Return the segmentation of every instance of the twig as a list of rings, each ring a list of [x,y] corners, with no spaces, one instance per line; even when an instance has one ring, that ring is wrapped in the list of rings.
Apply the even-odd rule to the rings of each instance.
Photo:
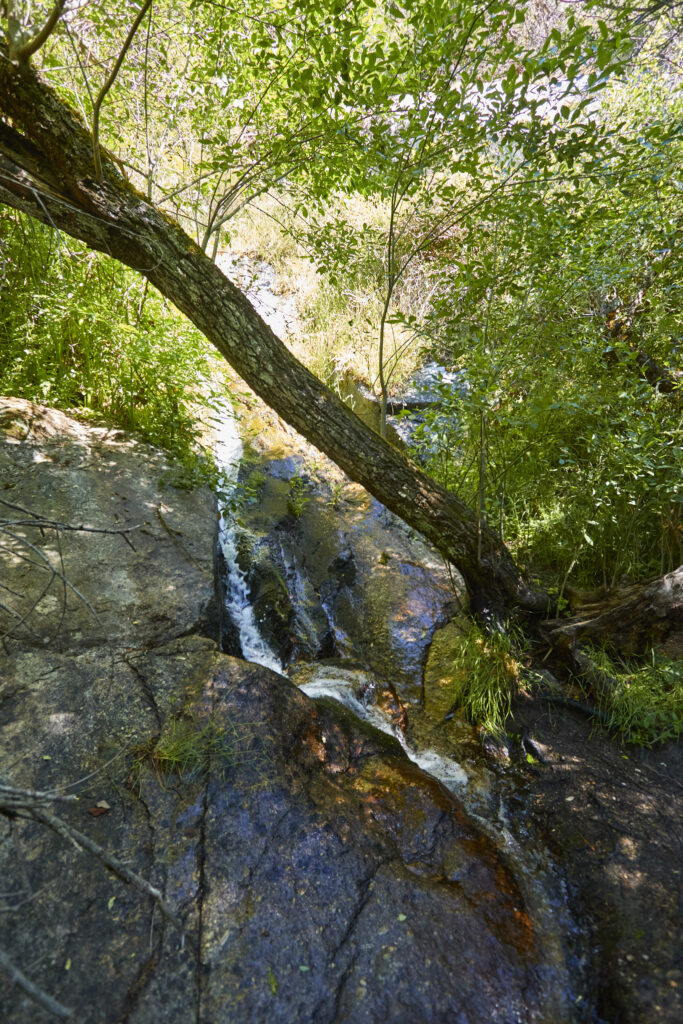
[[[101,105],[114,82],[129,48],[140,24],[151,5],[152,0],[145,0],[123,44],[113,68],[103,85],[95,100],[93,112],[92,135],[93,156],[95,167],[95,176],[97,181],[102,181],[102,167],[99,143],[99,121]]]
[[[0,949],[0,967],[15,985],[21,988],[32,1000],[54,1015],[62,1019],[68,1019],[72,1017],[72,1011],[40,989],[23,974],[12,962],[2,949]]]
[[[52,640],[60,633],[67,610],[67,591],[72,591],[91,613],[96,621],[100,621],[98,614],[81,592],[70,582],[66,574],[62,545],[62,532],[79,532],[120,536],[132,550],[137,550],[127,534],[141,528],[140,524],[127,527],[95,527],[82,524],[66,523],[49,518],[24,506],[0,498],[0,506],[18,515],[14,518],[0,518],[0,534],[14,542],[13,546],[0,542],[0,550],[9,552],[12,556],[49,574],[49,579],[40,593],[23,614],[0,601],[0,607],[16,621],[2,636],[0,640],[17,635],[17,631],[23,626],[31,633],[28,620],[45,597],[55,580],[61,581],[62,597],[61,616]],[[28,528],[39,529],[43,535],[46,531],[53,531],[56,536],[58,567],[54,566],[44,551],[19,532]],[[20,599],[22,595],[13,591],[5,584],[0,584],[2,589]],[[36,558],[29,557],[27,552],[32,553]]]
[[[82,847],[102,862],[110,870],[121,879],[152,898],[166,917],[184,937],[184,928],[177,916],[164,899],[160,891],[135,872],[128,868],[124,863],[86,835],[56,816],[35,806],[30,812],[32,817],[78,847]]]
[[[31,811],[36,808],[48,806],[55,801],[64,802],[74,802],[79,798],[75,795],[62,795],[54,791],[46,791],[32,790],[15,787],[5,783],[0,783],[0,809],[17,810],[26,810]]]

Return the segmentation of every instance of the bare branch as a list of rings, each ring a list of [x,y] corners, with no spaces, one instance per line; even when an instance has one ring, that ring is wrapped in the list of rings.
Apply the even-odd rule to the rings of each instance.
[[[160,891],[128,867],[124,863],[86,835],[58,817],[35,806],[29,816],[42,823],[70,842],[90,853],[102,862],[105,866],[122,880],[151,897],[167,919],[184,935],[183,925],[168,903],[164,899]]]
[[[10,29],[10,40],[9,55],[11,60],[25,62],[43,46],[54,30],[61,16],[66,0],[57,0],[43,28],[31,39],[20,44],[15,34]]]
[[[30,790],[13,786],[6,783],[0,783],[0,809],[15,812],[19,810],[30,811],[35,808],[46,807],[55,801],[68,802],[75,802],[79,798],[74,795],[62,795],[55,791]]]
[[[95,100],[93,111],[92,135],[93,155],[95,166],[95,176],[98,181],[102,181],[102,167],[99,146],[99,122],[101,106],[108,92],[115,81],[124,59],[140,24],[151,5],[152,0],[145,0],[139,13],[130,29],[122,48],[112,69]]]
[[[58,1018],[67,1020],[73,1016],[72,1011],[40,989],[23,974],[12,962],[2,949],[0,949],[0,967],[13,983],[19,987],[36,1003]]]
[[[0,551],[6,551],[15,558],[48,574],[48,579],[36,598],[30,599],[3,583],[0,588],[20,600],[24,599],[31,602],[27,610],[21,611],[11,607],[5,601],[0,601],[0,609],[9,615],[14,621],[1,636],[0,641],[10,636],[16,637],[22,626],[32,633],[29,620],[46,596],[55,581],[61,582],[62,595],[60,620],[51,639],[56,638],[62,627],[67,608],[68,591],[72,592],[88,609],[96,620],[100,621],[96,611],[85,597],[69,580],[66,573],[62,549],[62,533],[77,532],[120,536],[132,550],[136,550],[128,535],[141,527],[137,525],[125,528],[97,528],[83,524],[77,525],[53,520],[25,507],[0,498],[0,505],[19,515],[11,519],[0,518],[0,537],[9,538],[9,543],[0,543]],[[33,543],[19,532],[28,528],[38,529],[44,535],[46,531],[53,531],[56,539],[58,566],[53,565],[51,560],[38,544]]]

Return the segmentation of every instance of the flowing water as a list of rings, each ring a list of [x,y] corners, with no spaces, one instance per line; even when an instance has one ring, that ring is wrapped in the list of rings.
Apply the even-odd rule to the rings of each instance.
[[[553,998],[557,1015],[551,1023],[590,1020],[573,1007],[582,1004],[583,970],[580,955],[567,953],[568,946],[581,947],[579,931],[568,910],[563,884],[545,852],[519,838],[508,817],[506,800],[499,780],[486,767],[473,772],[470,763],[466,768],[455,759],[431,748],[420,748],[409,743],[397,721],[375,701],[376,691],[382,688],[370,671],[350,666],[320,662],[291,666],[289,676],[310,698],[332,698],[346,707],[359,718],[385,733],[397,738],[409,759],[458,797],[472,819],[493,842],[512,867],[542,943],[549,970],[548,984],[555,993],[558,975],[564,980]],[[239,529],[228,516],[220,518],[219,541],[225,565],[225,608],[238,634],[243,657],[282,674],[286,671],[279,656],[263,636],[250,601],[247,574],[239,563]],[[235,488],[243,449],[232,408],[226,405],[215,447],[217,460],[224,471],[226,485]],[[290,590],[310,585],[302,565],[286,564],[287,585]]]
[[[218,538],[225,568],[224,597],[226,611],[238,634],[242,653],[245,660],[252,661],[278,672],[282,672],[282,664],[279,658],[264,639],[256,621],[249,595],[247,576],[239,564],[239,540],[238,527],[231,516],[220,515]],[[221,486],[228,492],[236,486],[240,462],[243,454],[243,447],[234,413],[226,403],[216,434],[214,449],[216,461],[221,471]]]

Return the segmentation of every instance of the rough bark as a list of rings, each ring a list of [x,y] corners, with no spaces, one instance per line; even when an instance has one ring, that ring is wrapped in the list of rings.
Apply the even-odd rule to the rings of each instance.
[[[553,646],[574,645],[586,639],[600,643],[618,638],[619,648],[623,651],[638,652],[665,639],[678,624],[683,623],[683,565],[677,569],[648,583],[620,590],[596,603],[584,606],[578,614],[569,619],[547,621],[544,625],[544,633]]]
[[[481,558],[477,556],[477,521],[474,511],[431,479],[359,420],[353,412],[292,356],[239,291],[173,220],[153,206],[125,180],[113,159],[102,150],[102,181],[95,181],[91,135],[78,116],[29,68],[16,67],[2,54],[0,64],[0,200],[83,241],[142,273],[199,328],[243,379],[290,424],[386,506],[431,540],[447,559],[459,567],[473,593],[485,594],[493,607],[518,607],[542,613],[549,607],[547,597],[527,584],[493,531],[483,531]]]
[[[300,364],[258,315],[246,298],[172,219],[156,208],[123,177],[113,157],[101,150],[102,180],[95,180],[91,134],[78,115],[27,66],[17,67],[0,49],[0,201],[65,232],[142,273],[195,324],[251,388],[297,430],[392,511],[430,540],[462,573],[478,610],[509,614],[515,608],[541,616],[553,614],[549,596],[529,585],[496,535],[484,525],[480,534],[477,515],[471,508],[440,486],[366,425],[340,399]],[[620,631],[631,612],[612,611],[607,618],[595,617],[592,626],[575,624],[573,635],[598,637],[612,628]],[[640,610],[641,620],[660,621],[663,606],[655,601]],[[674,599],[673,617],[680,616],[680,598]],[[556,637],[569,636],[558,621]]]

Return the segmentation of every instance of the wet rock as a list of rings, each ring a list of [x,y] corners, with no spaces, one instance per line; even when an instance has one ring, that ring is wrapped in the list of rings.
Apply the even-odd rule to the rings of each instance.
[[[294,613],[291,628],[293,638],[289,659],[313,660],[334,655],[361,662],[392,688],[403,703],[420,700],[423,665],[434,630],[457,612],[465,593],[457,574],[449,576],[438,553],[358,487],[331,483],[325,474],[328,466],[309,476],[306,505],[296,518],[288,513],[288,491],[278,473],[271,475],[269,458],[263,457],[258,468],[265,478],[258,505],[247,506],[242,514],[246,529],[257,537],[250,572],[255,594],[266,565],[285,582]],[[265,601],[262,614],[267,631],[278,632],[269,622]],[[280,446],[277,464],[282,463]]]
[[[314,705],[285,681],[252,667],[237,676],[232,668],[228,676],[213,675],[214,714],[260,732],[266,717],[270,742],[252,764],[229,770],[230,785],[209,784],[205,830],[204,961],[203,1013],[211,1020],[403,1021],[409,1019],[497,1019],[568,1019],[563,997],[551,992],[553,969],[542,959],[517,886],[497,851],[470,825],[454,797],[408,762],[395,740],[378,735],[332,704]]]
[[[16,433],[0,447],[15,493],[46,500],[41,510],[73,516],[65,472],[70,464],[81,509],[95,522],[106,515],[127,524],[129,513],[164,501],[166,528],[151,516],[139,550],[107,549],[114,568],[105,565],[100,544],[80,544],[77,562],[64,547],[65,564],[100,607],[108,628],[83,618],[75,631],[69,605],[59,643],[35,643],[29,635],[14,640],[0,656],[0,774],[27,788],[67,787],[80,798],[53,810],[157,887],[184,925],[184,939],[145,895],[114,877],[94,858],[38,822],[0,817],[0,869],[3,881],[0,945],[37,985],[71,1009],[84,1023],[249,1024],[254,1021],[395,1022],[426,1020],[569,1022],[572,986],[561,962],[547,956],[521,891],[503,854],[470,823],[459,801],[408,761],[397,743],[326,703],[316,704],[281,676],[222,654],[199,630],[212,589],[215,512],[210,496],[158,488],[159,455],[129,441],[61,423],[66,432],[18,445]],[[50,1017],[3,977],[0,981],[0,1019],[17,1024],[40,1024]],[[9,556],[2,579],[17,568]]]
[[[286,583],[274,567],[266,562],[260,562],[252,566],[249,575],[250,591],[255,617],[264,638],[284,663],[290,659],[293,643],[292,626],[295,615],[295,610],[290,599]]]

